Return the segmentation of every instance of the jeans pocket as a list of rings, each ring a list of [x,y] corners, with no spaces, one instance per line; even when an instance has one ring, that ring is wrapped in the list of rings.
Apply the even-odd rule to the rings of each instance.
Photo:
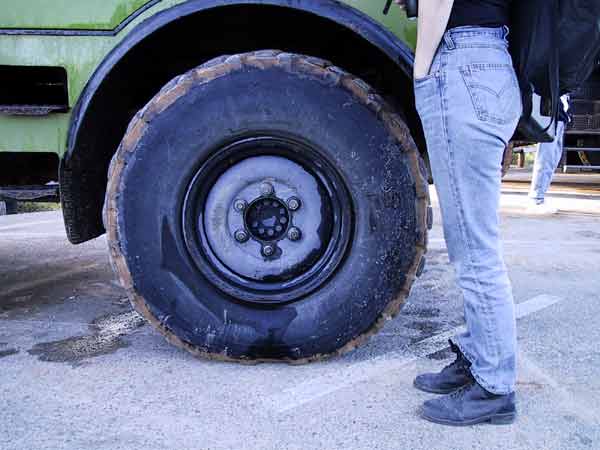
[[[419,78],[413,80],[415,101],[415,105],[418,113],[420,113],[423,103],[428,101],[426,100],[431,97],[431,96],[434,91],[434,86],[430,83],[435,80],[438,74],[436,73],[431,73],[426,76]]]
[[[429,74],[423,77],[417,78],[415,78],[413,82],[414,84],[415,89],[423,85],[428,81],[434,79],[437,75],[436,71],[432,73],[430,72]]]
[[[484,64],[480,63],[460,67],[460,71],[472,101],[474,109],[479,120],[503,125],[517,120],[521,113],[521,102],[519,85],[512,64]]]

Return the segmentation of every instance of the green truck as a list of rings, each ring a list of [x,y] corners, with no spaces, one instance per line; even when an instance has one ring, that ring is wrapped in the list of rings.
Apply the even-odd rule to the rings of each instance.
[[[411,76],[417,25],[396,8],[383,16],[383,2],[351,0],[2,0],[0,13],[0,197],[16,200],[60,200],[69,241],[76,245],[106,233],[112,266],[136,309],[173,343],[199,355],[222,360],[307,362],[353,349],[399,312],[425,262],[428,229],[431,224],[424,139],[414,105]]]

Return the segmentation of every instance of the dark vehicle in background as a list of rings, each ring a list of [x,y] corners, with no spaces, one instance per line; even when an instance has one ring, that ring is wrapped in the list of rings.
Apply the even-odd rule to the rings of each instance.
[[[570,111],[573,119],[566,131],[564,144],[563,171],[578,170],[600,170],[600,60],[594,72],[584,85],[572,94]]]

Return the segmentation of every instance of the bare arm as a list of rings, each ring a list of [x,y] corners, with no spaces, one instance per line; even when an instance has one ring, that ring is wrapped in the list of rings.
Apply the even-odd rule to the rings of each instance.
[[[436,52],[444,33],[449,20],[454,0],[419,0],[419,8],[417,38],[417,44],[414,68],[414,78],[422,78],[428,74]]]

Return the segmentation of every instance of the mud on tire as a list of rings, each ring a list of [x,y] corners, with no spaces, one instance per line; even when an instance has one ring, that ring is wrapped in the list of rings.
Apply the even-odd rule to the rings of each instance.
[[[111,164],[104,213],[112,264],[136,309],[173,343],[199,356],[224,360],[305,362],[352,350],[399,311],[418,272],[423,268],[430,211],[422,161],[405,124],[366,83],[323,60],[275,51],[260,51],[215,59],[171,81],[133,119]]]

